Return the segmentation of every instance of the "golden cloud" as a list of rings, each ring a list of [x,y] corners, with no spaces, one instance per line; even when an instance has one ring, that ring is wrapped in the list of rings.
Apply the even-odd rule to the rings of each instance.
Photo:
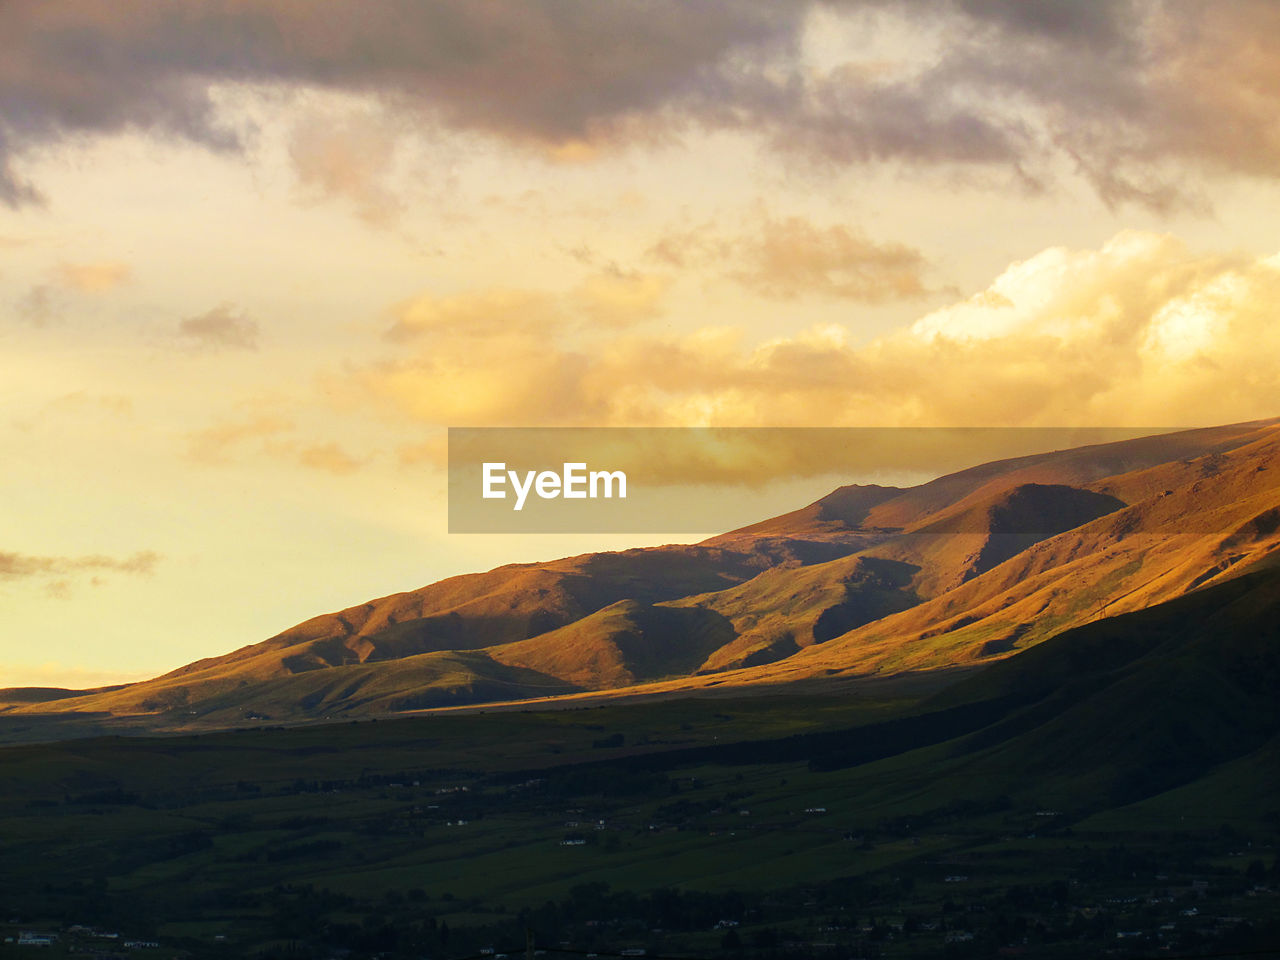
[[[668,233],[650,247],[647,254],[656,261],[679,267],[701,266],[715,269],[753,292],[776,300],[813,296],[873,304],[922,297],[930,292],[923,278],[930,265],[917,249],[901,244],[876,242],[844,224],[820,225],[798,216],[779,218],[764,215],[730,235],[706,225]]]
[[[369,458],[357,457],[332,440],[309,443],[299,435],[300,431],[293,419],[265,410],[258,410],[236,419],[227,420],[187,434],[187,454],[190,459],[208,465],[222,466],[238,459],[262,456],[333,475],[350,475],[365,466]],[[262,404],[246,404],[252,411]]]
[[[420,338],[441,339],[445,338],[492,339],[554,333],[567,322],[562,306],[555,295],[531,291],[496,289],[449,297],[424,295],[398,305],[393,311],[393,322],[384,335],[393,342],[409,342]]]
[[[571,295],[572,303],[582,315],[594,324],[611,327],[628,326],[654,318],[661,314],[663,300],[670,285],[670,279],[660,275],[625,272],[614,268],[589,276]]]
[[[299,451],[297,457],[299,464],[309,468],[339,475],[345,475],[357,471],[363,463],[348,453],[335,443],[330,442],[304,448]]]
[[[107,418],[126,419],[133,416],[134,408],[132,397],[121,394],[97,394],[82,390],[61,395],[46,403],[32,416],[12,421],[13,425],[21,430],[26,431],[65,419],[86,418]]]
[[[275,415],[261,414],[233,421],[218,424],[187,434],[189,458],[205,463],[219,464],[228,462],[236,451],[246,444],[255,441],[263,442],[293,429],[292,421]]]
[[[108,291],[128,281],[132,271],[128,264],[117,261],[103,261],[86,263],[60,263],[55,270],[59,282],[63,285],[84,293],[99,293]]]
[[[818,227],[803,218],[791,217],[780,220],[766,220],[758,238],[745,247],[743,267],[733,272],[734,278],[750,289],[770,297],[793,298],[804,295],[819,295],[869,303],[919,297],[927,292],[921,276],[927,265],[919,251],[902,245],[876,243],[842,226]]]
[[[471,343],[483,340],[487,351],[492,341],[509,346],[518,341],[533,346],[553,338],[595,327],[622,329],[660,316],[671,280],[663,275],[623,271],[613,266],[587,276],[579,285],[565,293],[498,288],[452,296],[423,295],[395,306],[385,337],[392,342],[435,342],[445,339],[461,339]]]
[[[971,426],[1182,425],[1274,416],[1276,387],[1280,382],[1280,333],[1273,321],[1273,305],[1280,300],[1280,257],[1194,256],[1179,240],[1163,235],[1125,231],[1095,251],[1052,248],[1007,268],[985,291],[920,318],[915,325],[860,346],[838,324],[752,345],[733,329],[707,329],[679,335],[624,333],[588,344],[567,325],[505,324],[493,316],[475,318],[486,335],[482,352],[471,337],[446,335],[453,325],[443,323],[440,335],[403,342],[397,354],[354,374],[363,391],[415,421],[441,425],[504,425]],[[495,301],[478,294],[467,301],[474,309]]]

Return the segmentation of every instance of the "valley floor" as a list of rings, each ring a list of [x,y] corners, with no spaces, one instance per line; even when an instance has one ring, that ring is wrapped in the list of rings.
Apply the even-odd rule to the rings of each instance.
[[[528,928],[540,950],[612,954],[639,949],[661,956],[828,957],[1252,955],[1280,944],[1273,775],[1279,767],[1275,742],[1184,785],[1130,802],[1099,781],[1033,782],[908,718],[942,716],[957,729],[983,722],[950,709],[925,714],[912,699],[753,698],[626,705],[528,714],[451,716],[159,739],[101,739],[0,750],[6,788],[0,807],[0,904],[5,956],[39,955],[457,957],[523,950]],[[892,743],[901,729],[909,732],[889,756],[851,755],[850,742]],[[56,935],[49,946],[26,945],[23,935]]]

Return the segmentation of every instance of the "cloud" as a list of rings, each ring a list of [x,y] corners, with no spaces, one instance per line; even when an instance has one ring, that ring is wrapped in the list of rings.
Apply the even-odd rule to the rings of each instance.
[[[535,291],[494,289],[448,297],[424,295],[401,304],[394,311],[394,318],[384,337],[393,342],[408,342],[425,337],[476,340],[553,333],[568,322],[561,304],[554,295]]]
[[[213,466],[224,466],[238,459],[256,455],[335,475],[350,475],[367,465],[368,458],[356,457],[334,441],[307,443],[300,439],[298,426],[293,419],[273,413],[257,411],[235,419],[227,420],[187,434],[187,456],[196,462]]]
[[[256,83],[371,93],[452,126],[566,151],[577,142],[586,146],[687,96],[725,54],[785,42],[803,11],[762,1],[689,3],[628,0],[608,5],[506,0],[481,5],[393,0],[370,4],[344,0],[327,5],[321,16],[312,6],[252,0],[234,4],[197,0],[177,11],[138,0],[122,0],[108,10],[89,0],[58,0],[49,4],[6,4],[0,12],[0,29],[11,43],[0,115],[8,117],[6,160],[24,147],[74,134],[101,134],[139,127],[225,149],[237,146],[236,134],[219,123],[209,88],[220,83]],[[12,170],[0,183],[0,196],[13,205],[31,197]]]
[[[21,176],[14,167],[12,138],[8,134],[4,123],[0,123],[0,203],[12,208],[39,205],[43,199],[38,190]]]
[[[103,261],[88,263],[60,263],[55,273],[62,284],[83,293],[95,293],[106,292],[130,279],[131,269],[128,264],[117,261]]]
[[[1071,159],[1109,205],[1133,203],[1159,210],[1205,204],[1196,186],[1199,173],[1276,177],[1280,157],[1280,123],[1266,105],[1280,92],[1280,72],[1271,53],[1280,37],[1280,9],[1265,0],[1232,0],[1220,4],[1202,0],[1132,0],[1090,4],[1053,0],[1019,3],[975,1],[963,4],[978,29],[951,49],[932,77],[974,95],[1019,102],[1024,116],[1034,117],[1043,149],[1057,151]]]
[[[257,350],[260,326],[242,311],[235,308],[230,304],[221,304],[205,313],[187,318],[179,322],[177,332],[180,339],[190,347],[205,350],[239,349],[246,350]]]
[[[237,149],[243,137],[221,119],[211,90],[230,84],[257,84],[284,91],[322,88],[367,97],[397,112],[407,123],[480,133],[563,162],[590,162],[614,144],[668,140],[694,129],[750,131],[785,154],[840,164],[959,164],[1005,168],[1030,185],[1044,180],[1050,156],[1069,157],[1107,202],[1167,207],[1194,195],[1194,179],[1204,171],[1274,178],[1280,168],[1280,126],[1273,108],[1280,80],[1273,52],[1280,40],[1280,12],[1270,0],[920,0],[848,0],[821,4],[742,0],[629,0],[600,4],[548,0],[332,2],[323,8],[263,0],[192,0],[181,7],[137,1],[54,0],[0,6],[0,29],[9,41],[0,117],[0,201],[16,207],[37,197],[14,163],[31,149],[75,136],[146,130],[224,150]],[[385,134],[304,126],[295,132],[292,151],[304,187],[351,199],[362,216],[378,218],[394,206],[380,182],[389,157]],[[813,55],[814,22],[843,28],[848,41],[824,60]]]
[[[64,295],[51,284],[37,284],[29,288],[15,303],[16,313],[22,320],[36,327],[42,327],[55,320],[59,319],[66,307]]]
[[[101,423],[103,418],[126,419],[134,416],[133,398],[123,394],[99,394],[81,390],[61,395],[46,403],[31,416],[13,419],[12,424],[22,431],[28,431],[66,419],[91,419]]]
[[[117,417],[131,417],[134,409],[132,397],[122,394],[92,394],[82,390],[62,395],[49,402],[42,410],[40,414],[75,414],[85,411],[95,412]]]
[[[662,303],[670,285],[669,277],[622,270],[613,266],[587,277],[571,295],[573,306],[592,324],[609,327],[625,327],[655,318],[662,313]]]
[[[498,341],[510,344],[520,340],[532,347],[557,334],[593,328],[626,328],[660,316],[671,280],[663,275],[624,271],[611,265],[584,278],[577,286],[564,293],[498,288],[447,296],[423,295],[401,303],[392,312],[392,321],[384,335],[387,340],[398,343],[447,338],[472,343]]]
[[[107,261],[77,263],[61,262],[53,269],[50,281],[33,285],[15,301],[15,311],[20,318],[33,326],[42,327],[53,321],[59,320],[68,309],[71,301],[68,291],[81,294],[105,293],[129,280],[132,272],[128,264],[118,261]]]
[[[715,269],[757,294],[776,299],[816,296],[871,304],[922,297],[930,292],[923,279],[929,265],[917,249],[895,243],[878,243],[844,224],[821,226],[799,216],[777,218],[765,215],[745,226],[735,235],[718,231],[709,224],[666,234],[648,249],[650,259],[679,267],[701,266]]]
[[[388,185],[396,149],[396,132],[384,118],[361,116],[336,123],[330,118],[314,117],[298,125],[293,131],[289,145],[289,154],[300,182],[315,198],[339,198],[349,201],[361,218],[373,224],[384,225],[395,217],[401,205]]]
[[[46,591],[52,596],[61,597],[68,595],[73,581],[88,577],[93,585],[101,585],[101,575],[116,573],[138,576],[150,576],[161,558],[155,551],[141,551],[125,558],[117,558],[104,555],[64,556],[33,555],[0,550],[0,584],[8,582],[38,581],[43,583]]]
[[[629,330],[589,342],[564,325],[539,328],[477,318],[486,335],[484,352],[448,327],[389,342],[390,356],[351,374],[363,393],[415,422],[439,425],[507,425],[968,426],[1191,425],[1274,416],[1274,385],[1280,382],[1280,331],[1273,322],[1274,303],[1280,300],[1280,256],[1196,255],[1171,236],[1126,231],[1096,250],[1051,248],[1010,266],[982,292],[923,316],[910,327],[867,344],[855,344],[844,326],[830,325],[753,345],[734,329],[706,329],[684,334],[652,335]],[[478,293],[469,300],[475,306],[495,302]]]
[[[304,448],[298,452],[297,459],[300,464],[309,468],[339,475],[346,475],[355,472],[362,466],[362,462],[345,451],[335,443],[330,442]]]
[[[187,434],[189,457],[197,461],[210,464],[222,464],[230,461],[235,453],[246,444],[256,441],[268,441],[293,429],[293,424],[291,420],[269,414],[257,414],[245,418],[218,424]]]

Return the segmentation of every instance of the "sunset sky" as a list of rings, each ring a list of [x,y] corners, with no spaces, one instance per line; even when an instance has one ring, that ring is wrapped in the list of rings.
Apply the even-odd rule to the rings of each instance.
[[[363,2],[10,0],[0,6],[0,685],[86,686],[146,676],[260,640],[304,618],[457,573],[666,538],[447,535],[443,440],[446,426],[1061,426],[1204,425],[1280,415],[1280,6],[1270,0],[934,0],[809,3],[771,0],[367,0]]]

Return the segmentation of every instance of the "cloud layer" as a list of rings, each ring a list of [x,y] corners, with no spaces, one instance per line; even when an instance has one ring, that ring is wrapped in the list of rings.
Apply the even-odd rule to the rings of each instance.
[[[626,330],[588,344],[518,292],[478,293],[444,307],[428,299],[408,305],[391,329],[393,350],[383,361],[353,374],[365,393],[416,421],[442,425],[1008,426],[1169,425],[1223,422],[1275,415],[1274,401],[1280,381],[1280,333],[1273,321],[1273,304],[1280,301],[1280,257],[1196,256],[1179,241],[1164,235],[1126,231],[1095,251],[1051,248],[1008,268],[979,294],[926,315],[910,327],[867,344],[855,344],[842,326],[832,325],[753,345],[737,331],[716,327],[665,336]],[[434,322],[413,324],[413,337],[396,334],[427,305]]]
[[[321,8],[286,0],[192,0],[179,6],[130,0],[104,5],[88,0],[18,1],[0,7],[0,31],[8,38],[0,117],[0,201],[19,206],[39,195],[20,172],[23,152],[71,136],[146,130],[227,150],[243,139],[220,115],[212,90],[232,83],[291,90],[320,88],[371,96],[415,122],[473,131],[563,157],[590,157],[599,146],[676,137],[691,128],[750,130],[786,153],[843,164],[889,161],[993,165],[1013,170],[1029,184],[1043,181],[1046,157],[1066,157],[1108,202],[1166,207],[1194,196],[1194,179],[1206,170],[1274,178],[1280,169],[1280,123],[1273,108],[1280,81],[1273,52],[1280,40],[1280,10],[1269,0],[924,0],[846,0],[818,5],[750,0],[620,0],[606,4],[552,0],[495,0],[484,5],[447,0],[337,0]],[[388,149],[317,128],[297,133],[291,149],[302,182],[319,190],[351,195],[366,218],[379,219],[395,206],[375,181]],[[848,41],[837,56],[820,56],[822,25],[837,22]]]

